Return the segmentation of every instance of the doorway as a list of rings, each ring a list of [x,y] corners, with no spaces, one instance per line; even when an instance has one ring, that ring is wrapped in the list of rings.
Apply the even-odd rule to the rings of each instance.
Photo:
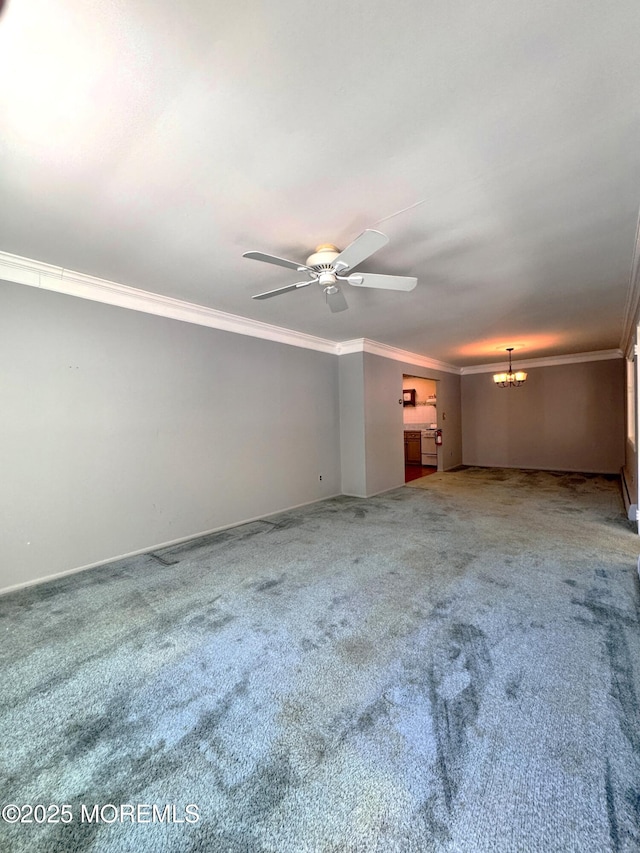
[[[435,442],[435,432],[438,427],[437,410],[437,398],[438,380],[407,374],[403,374],[403,418],[405,461],[405,483],[438,472],[438,454]]]

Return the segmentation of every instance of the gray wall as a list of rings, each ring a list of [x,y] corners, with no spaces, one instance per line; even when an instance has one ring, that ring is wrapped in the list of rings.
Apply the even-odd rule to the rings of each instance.
[[[339,361],[340,438],[341,466],[341,489],[343,494],[358,496],[366,496],[365,414],[364,367],[364,353],[353,353],[340,356]]]
[[[609,473],[618,473],[625,461],[625,379],[623,358],[528,369],[528,380],[522,387],[503,389],[495,386],[489,373],[463,375],[462,386],[463,459],[465,465],[532,468],[556,470]]]
[[[365,352],[364,357],[366,481],[366,495],[372,495],[404,484],[403,406],[398,401],[402,399],[402,371],[399,366],[398,362]]]
[[[175,321],[0,281],[0,519],[0,589],[41,578],[340,493],[338,357]]]

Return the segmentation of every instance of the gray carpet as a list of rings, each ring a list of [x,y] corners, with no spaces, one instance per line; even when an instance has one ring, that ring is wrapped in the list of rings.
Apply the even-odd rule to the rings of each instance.
[[[0,598],[0,788],[3,804],[69,804],[70,823],[0,823],[0,850],[30,853],[170,851],[225,853],[504,851],[556,852],[640,851],[640,614],[636,565],[640,542],[626,521],[616,478],[473,468],[428,478],[369,500],[340,498]],[[128,806],[156,804],[155,822],[131,822]],[[103,822],[89,821],[80,805],[103,806]],[[171,822],[185,819],[187,804],[198,805],[198,822]],[[146,808],[134,817],[152,818]]]

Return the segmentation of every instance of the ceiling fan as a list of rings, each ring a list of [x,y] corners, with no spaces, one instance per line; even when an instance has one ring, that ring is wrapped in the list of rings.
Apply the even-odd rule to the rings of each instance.
[[[342,252],[332,244],[322,244],[302,263],[255,251],[245,252],[243,257],[293,269],[299,272],[306,272],[309,279],[252,296],[253,299],[265,299],[317,283],[321,286],[332,313],[345,310],[348,306],[337,282],[345,282],[353,286],[405,291],[415,289],[417,278],[411,277],[364,273],[355,273],[349,272],[389,242],[388,237],[379,231],[367,229]]]

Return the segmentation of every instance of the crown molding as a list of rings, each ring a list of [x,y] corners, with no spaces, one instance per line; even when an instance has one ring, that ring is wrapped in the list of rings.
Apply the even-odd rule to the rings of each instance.
[[[327,353],[336,354],[336,342],[235,315],[192,303],[123,285],[18,256],[0,252],[0,279],[133,310],[213,328]]]
[[[398,361],[451,373],[460,374],[460,368],[426,357],[363,338],[341,343],[231,314],[207,307],[147,291],[0,251],[0,278],[8,281],[181,321],[336,355],[358,352],[367,352]]]
[[[511,362],[514,369],[545,367],[586,362],[619,359],[623,358],[623,351],[618,349],[605,350],[530,359]],[[461,369],[462,375],[500,372],[503,368],[503,362],[470,366]]]
[[[461,373],[461,369],[453,365],[425,356],[392,347],[388,345],[364,338],[341,342],[337,346],[338,355],[362,352],[378,355],[388,359],[458,375]]]
[[[29,286],[216,329],[336,355],[364,352],[407,364],[458,375],[493,372],[499,369],[499,364],[494,363],[461,368],[435,359],[365,338],[337,342],[158,294],[0,251],[0,279]],[[623,358],[623,350],[616,349],[512,362],[519,367],[541,367],[572,363]],[[632,281],[625,317],[630,333],[634,329],[640,302],[640,230],[634,257]]]
[[[632,356],[632,348],[636,340],[635,331],[640,319],[640,217],[639,217],[636,232],[629,285],[623,320],[623,325],[620,348],[628,356]]]

